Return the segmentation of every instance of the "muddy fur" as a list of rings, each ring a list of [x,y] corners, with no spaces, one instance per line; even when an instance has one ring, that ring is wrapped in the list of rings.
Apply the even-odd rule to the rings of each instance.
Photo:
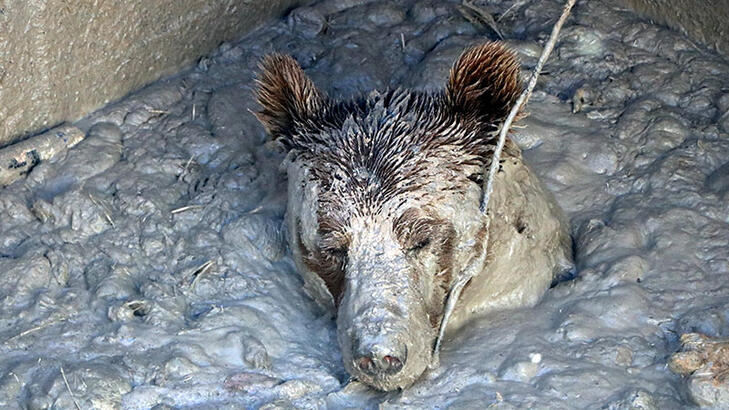
[[[289,177],[287,221],[293,255],[310,295],[337,313],[338,336],[346,370],[362,381],[383,390],[406,387],[419,377],[431,360],[432,343],[441,318],[445,296],[456,274],[484,247],[486,219],[479,210],[484,174],[495,146],[496,132],[521,91],[518,62],[510,51],[498,43],[488,43],[466,50],[454,65],[442,92],[424,93],[401,89],[377,92],[347,101],[332,101],[316,88],[292,58],[276,54],[264,59],[259,83],[260,119],[275,139],[289,152],[285,165]],[[475,312],[535,304],[557,272],[570,268],[570,242],[558,207],[521,160],[521,151],[509,142],[488,213],[495,218],[489,234],[493,243],[483,273],[467,288],[451,328],[456,328]]]

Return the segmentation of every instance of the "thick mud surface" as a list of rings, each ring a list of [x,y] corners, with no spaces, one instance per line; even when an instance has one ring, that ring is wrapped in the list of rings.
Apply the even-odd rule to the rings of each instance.
[[[462,4],[436,1],[371,2],[330,0],[292,11],[289,16],[218,50],[189,70],[153,85],[84,119],[79,125],[89,132],[88,138],[61,158],[36,166],[26,179],[0,190],[0,408],[241,408],[333,408],[356,407],[411,408],[683,408],[691,403],[684,380],[667,369],[667,360],[680,349],[680,334],[694,331],[719,339],[729,335],[729,64],[677,33],[642,20],[607,1],[578,2],[529,105],[530,115],[514,133],[527,161],[556,196],[571,220],[579,277],[552,288],[537,307],[478,318],[445,341],[438,366],[405,392],[377,393],[349,378],[342,366],[333,320],[304,294],[287,252],[281,224],[285,202],[285,181],[277,166],[282,156],[265,144],[265,134],[250,111],[257,109],[251,95],[258,59],[273,50],[292,54],[320,86],[334,96],[398,86],[434,89],[444,84],[448,68],[465,46],[497,35]],[[479,3],[496,18],[503,37],[520,53],[526,71],[535,64],[543,42],[562,8],[561,0]]]

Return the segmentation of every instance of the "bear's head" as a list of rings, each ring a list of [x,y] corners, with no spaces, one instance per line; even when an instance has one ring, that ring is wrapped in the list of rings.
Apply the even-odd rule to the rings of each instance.
[[[310,294],[322,304],[336,310],[339,341],[346,370],[357,379],[384,391],[407,386],[417,379],[429,364],[448,289],[452,280],[474,255],[482,251],[486,220],[479,208],[482,195],[482,182],[496,144],[497,132],[520,93],[519,65],[514,55],[499,43],[488,43],[467,49],[454,64],[443,91],[428,93],[397,89],[342,101],[331,100],[313,84],[292,57],[276,54],[265,57],[258,82],[259,118],[274,139],[289,152],[285,164],[289,178],[287,222],[293,256]]]

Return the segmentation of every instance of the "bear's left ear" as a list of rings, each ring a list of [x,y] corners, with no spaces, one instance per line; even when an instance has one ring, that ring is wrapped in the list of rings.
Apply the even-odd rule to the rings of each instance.
[[[325,105],[325,98],[293,58],[287,55],[275,53],[264,57],[260,65],[261,73],[257,81],[257,99],[262,108],[256,115],[259,120],[274,139],[283,139],[284,144],[290,149],[290,140],[288,139],[295,130],[296,125],[301,123],[312,117],[319,110]]]
[[[497,42],[490,42],[467,49],[453,65],[446,88],[446,100],[451,110],[458,114],[464,115],[486,124],[493,124],[497,125],[505,120],[522,90],[522,86],[519,77],[520,64],[514,54],[502,44]]]

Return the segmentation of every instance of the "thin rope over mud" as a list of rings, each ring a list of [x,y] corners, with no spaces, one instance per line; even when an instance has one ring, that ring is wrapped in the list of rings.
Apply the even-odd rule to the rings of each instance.
[[[444,335],[447,324],[464,287],[471,279],[480,273],[477,267],[481,266],[488,253],[489,238],[488,231],[491,220],[487,213],[490,199],[493,189],[493,180],[498,170],[501,153],[503,149],[507,135],[512,123],[520,111],[522,106],[526,104],[537,82],[540,73],[544,65],[556,43],[561,28],[569,15],[572,8],[577,0],[568,0],[563,9],[561,16],[555,24],[533,72],[527,87],[518,98],[500,129],[498,143],[493,155],[486,180],[484,184],[484,192],[481,204],[481,210],[486,217],[486,236],[484,240],[483,251],[479,257],[475,257],[459,275],[457,279],[452,285],[448,295],[437,339],[434,346],[433,359],[433,366],[438,366],[440,345]]]

